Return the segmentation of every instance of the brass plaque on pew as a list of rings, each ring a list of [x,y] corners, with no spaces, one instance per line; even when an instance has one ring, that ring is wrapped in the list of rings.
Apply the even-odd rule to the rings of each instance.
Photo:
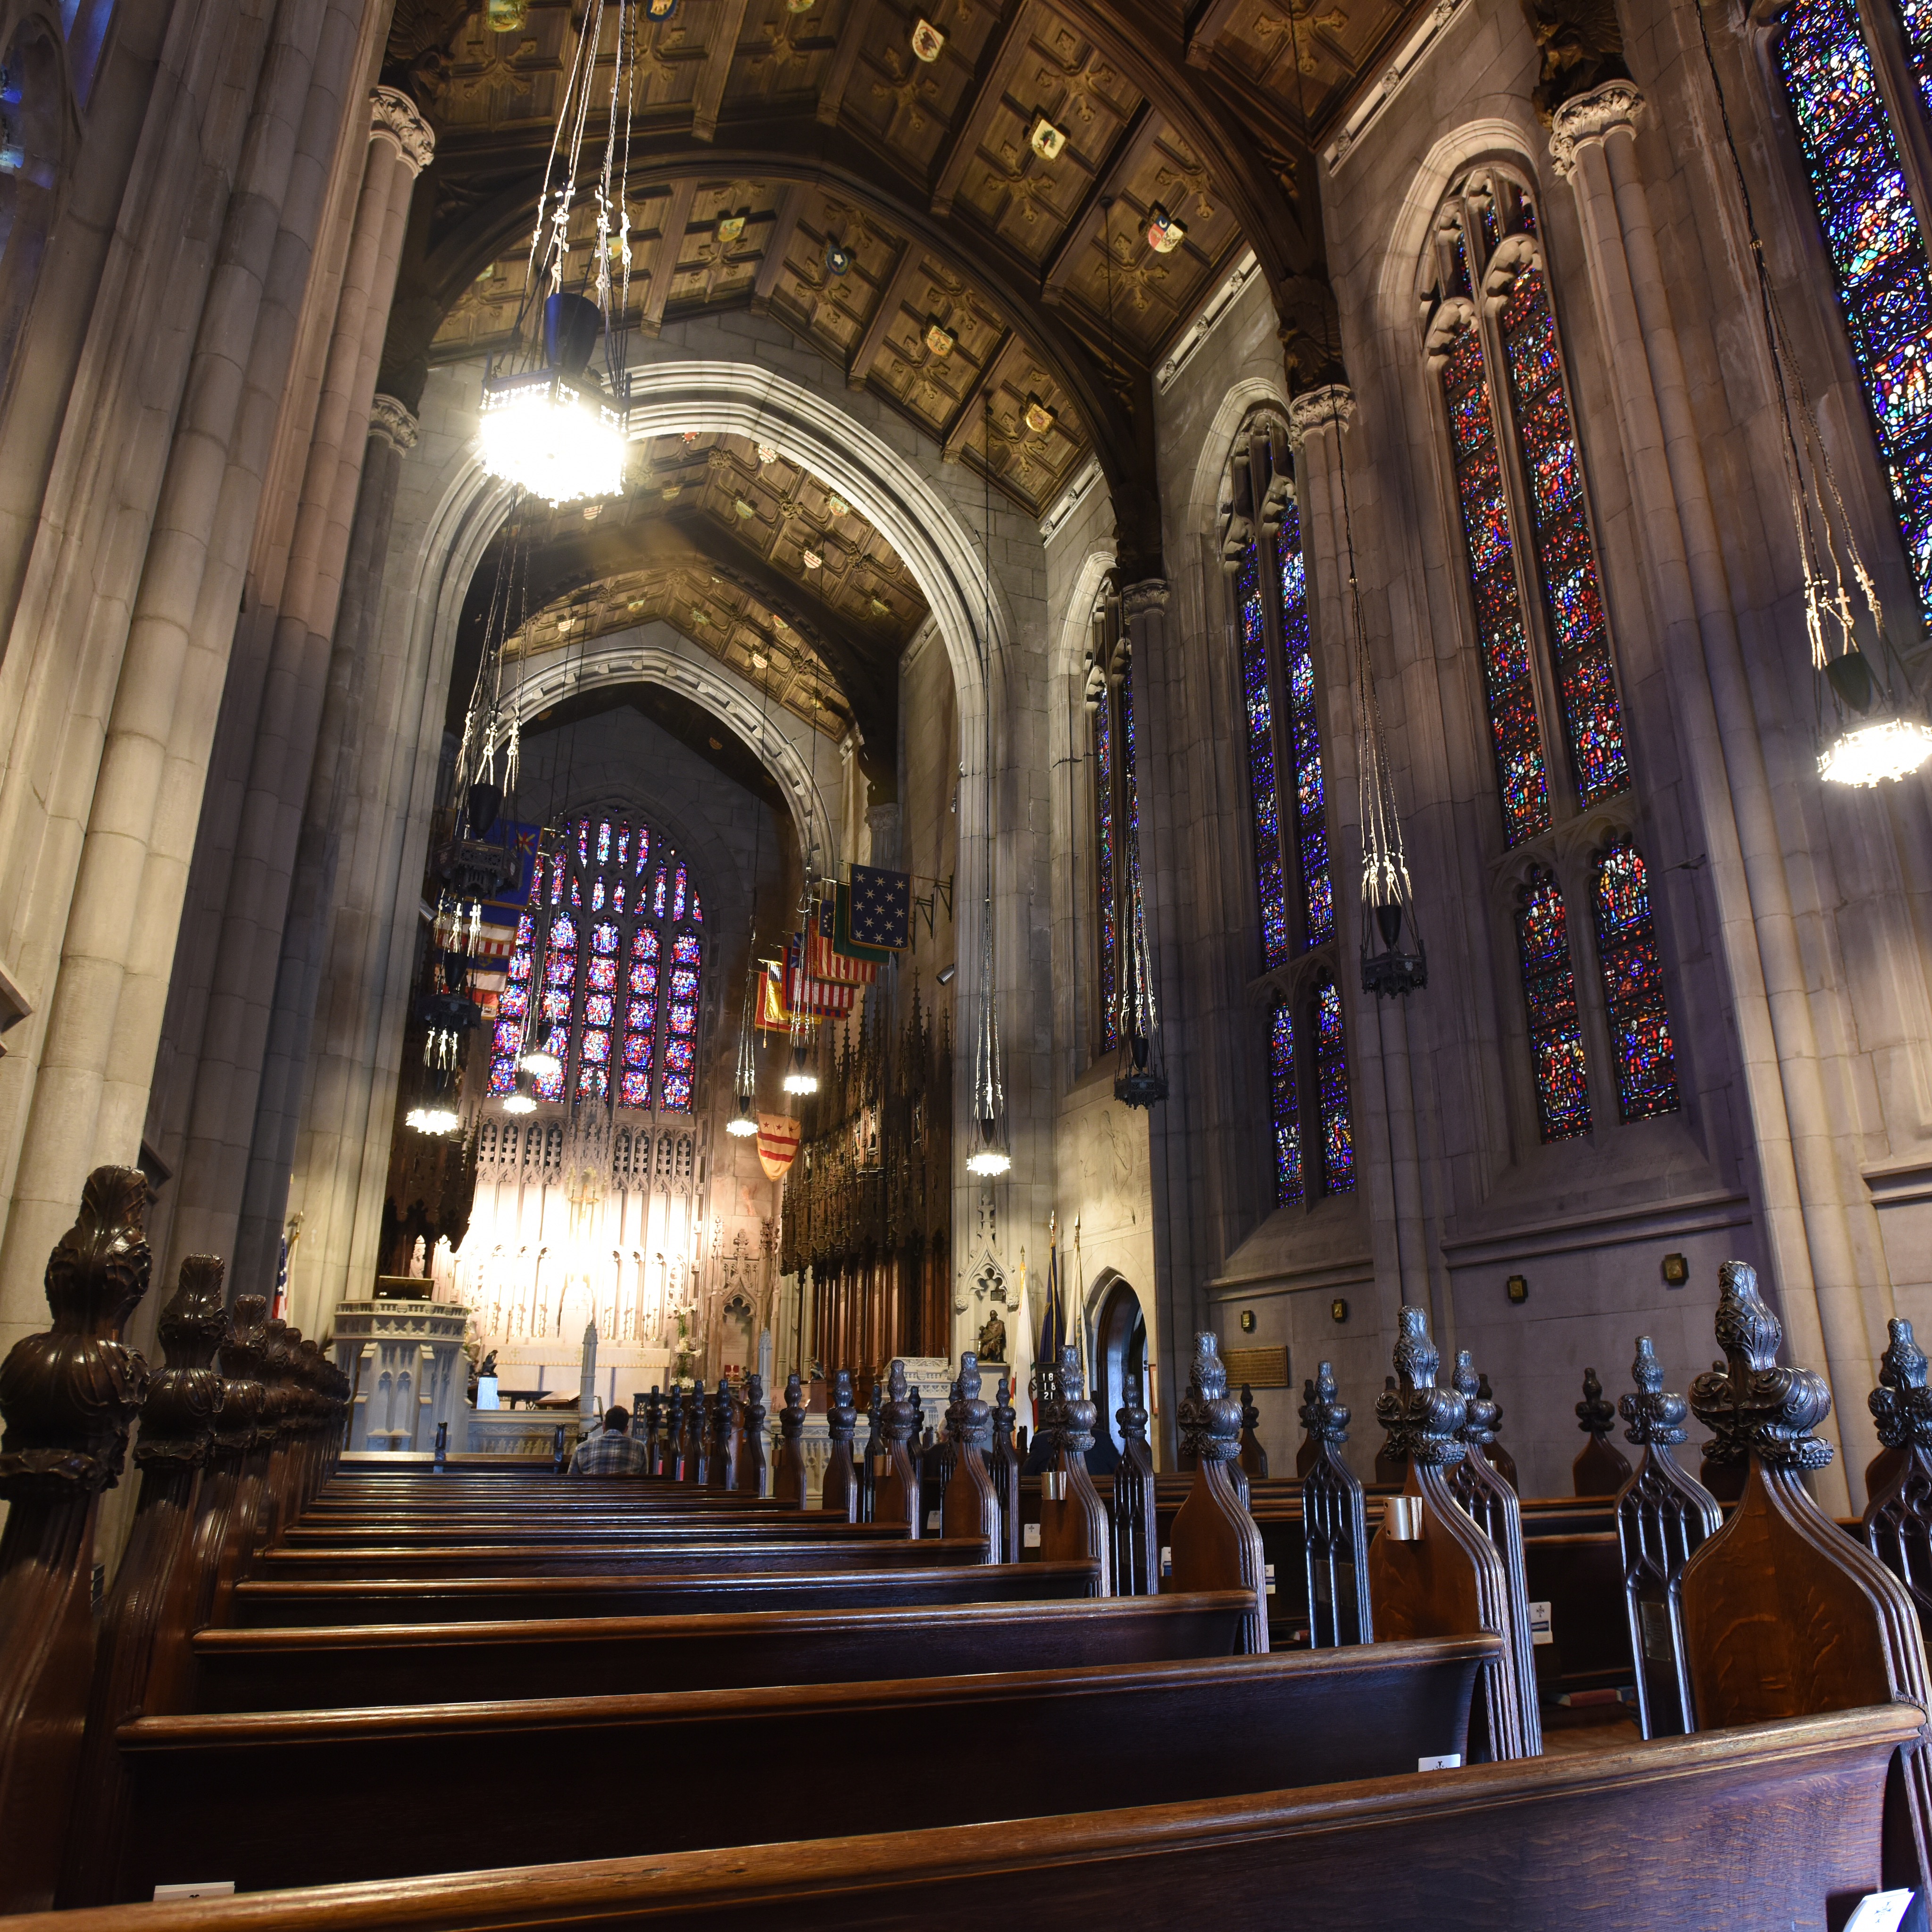
[[[1238,1388],[1244,1384],[1252,1388],[1274,1388],[1289,1387],[1288,1352],[1285,1346],[1223,1350],[1222,1357],[1231,1388]]]

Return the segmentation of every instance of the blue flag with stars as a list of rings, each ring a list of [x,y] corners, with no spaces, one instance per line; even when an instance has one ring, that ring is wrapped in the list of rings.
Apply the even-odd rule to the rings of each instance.
[[[890,950],[903,950],[910,944],[910,874],[855,864],[851,867],[850,919],[852,939],[860,945]]]

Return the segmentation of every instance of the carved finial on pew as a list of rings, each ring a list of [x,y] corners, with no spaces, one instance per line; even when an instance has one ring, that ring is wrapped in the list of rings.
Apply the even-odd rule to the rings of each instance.
[[[1689,1556],[1718,1526],[1721,1514],[1714,1498],[1676,1462],[1672,1450],[1685,1439],[1688,1406],[1684,1396],[1664,1392],[1662,1370],[1648,1336],[1639,1336],[1631,1374],[1637,1390],[1619,1401],[1628,1440],[1644,1450],[1634,1474],[1617,1497],[1617,1524],[1639,1702],[1640,1726],[1646,1738],[1682,1735],[1689,1730],[1690,1708],[1676,1582]]]
[[[1517,1478],[1513,1459],[1497,1439],[1503,1414],[1490,1388],[1486,1376],[1476,1374],[1469,1350],[1459,1350],[1454,1384],[1467,1404],[1468,1419],[1462,1434],[1466,1446],[1479,1452],[1484,1461],[1514,1490]]]
[[[1123,1444],[1113,1478],[1113,1558],[1115,1593],[1124,1595],[1157,1594],[1159,1587],[1159,1539],[1154,1466],[1147,1432],[1149,1418],[1138,1377],[1126,1378],[1122,1406],[1115,1412]]]
[[[668,1391],[665,1420],[658,1473],[668,1480],[682,1480],[686,1425],[684,1408],[684,1392],[680,1382],[673,1382]]]
[[[1171,1570],[1165,1588],[1176,1592],[1238,1589],[1253,1593],[1255,1609],[1245,1618],[1239,1647],[1244,1652],[1262,1653],[1270,1648],[1261,1535],[1235,1487],[1231,1472],[1239,1452],[1240,1403],[1227,1393],[1227,1378],[1214,1334],[1196,1333],[1190,1382],[1177,1418],[1181,1436],[1191,1444],[1196,1460],[1193,1483],[1169,1532]]]
[[[270,1420],[268,1368],[267,1298],[248,1293],[234,1298],[230,1334],[222,1346],[221,1359],[224,1376],[248,1385],[238,1400],[250,1419],[248,1435],[231,1508],[232,1554],[231,1581],[238,1581],[246,1575],[262,1544],[266,1526],[266,1482],[275,1435]]]
[[[1086,1459],[1095,1442],[1097,1407],[1087,1396],[1076,1345],[1066,1342],[1060,1348],[1054,1382],[1057,1392],[1048,1413],[1053,1430],[1052,1465],[1042,1476],[1040,1550],[1042,1561],[1094,1561],[1100,1566],[1096,1594],[1113,1594],[1112,1528],[1105,1503],[1094,1486]]]
[[[853,1463],[852,1444],[856,1420],[850,1371],[840,1369],[834,1376],[826,1412],[830,1450],[825,1472],[821,1482],[820,1507],[848,1522],[858,1521],[860,1486],[858,1473]]]
[[[20,1912],[52,1906],[77,1772],[94,1639],[90,1602],[98,1496],[118,1481],[134,1418],[148,1390],[144,1359],[118,1339],[124,1324],[147,1289],[151,1258],[144,1230],[148,1186],[139,1168],[98,1168],[86,1180],[76,1222],[52,1248],[44,1277],[52,1326],[17,1342],[0,1366],[0,1493],[10,1504],[0,1543],[0,1912]]]
[[[1320,1451],[1319,1438],[1306,1432],[1306,1411],[1315,1402],[1316,1391],[1314,1379],[1305,1377],[1302,1395],[1302,1401],[1298,1412],[1304,1422],[1304,1435],[1297,1451],[1296,1476],[1304,1477]]]
[[[1830,1394],[1822,1376],[1808,1369],[1777,1366],[1781,1327],[1758,1294],[1754,1269],[1730,1261],[1720,1267],[1720,1298],[1715,1326],[1726,1365],[1693,1381],[1690,1402],[1700,1421],[1744,1446],[1748,1473],[1737,1508],[1685,1564],[1679,1591],[1688,1674],[1698,1728],[1708,1730],[1900,1701],[1932,1708],[1924,1640],[1910,1592],[1862,1542],[1844,1535],[1809,1495],[1804,1475],[1829,1464],[1833,1450],[1816,1432],[1830,1412]],[[1886,1846],[1921,1848],[1904,1870],[1886,1858],[1886,1885],[1924,1888],[1930,1880],[1922,1850],[1932,1839],[1932,1772],[1922,1741],[1901,1749],[1883,1829]]]
[[[727,1379],[721,1378],[717,1388],[711,1416],[712,1450],[706,1477],[710,1486],[734,1491],[737,1486],[737,1459],[743,1406],[740,1394]]]
[[[1016,1416],[1009,1377],[1000,1376],[992,1412],[990,1447],[986,1460],[988,1472],[1001,1514],[1001,1547],[994,1560],[1016,1563],[1020,1559],[1022,1528],[1019,1504],[1022,1464],[1012,1436]]]
[[[210,1454],[226,1388],[215,1359],[226,1330],[223,1262],[213,1256],[188,1256],[182,1263],[176,1290],[158,1322],[166,1365],[151,1374],[134,1454],[142,1478],[135,1520],[101,1617],[94,1648],[84,1753],[59,1894],[63,1906],[104,1904],[112,1900],[112,1873],[131,1795],[116,1734],[118,1725],[136,1716],[166,1714],[188,1708],[194,1614],[202,1582],[194,1567],[196,1490]]]
[[[766,1425],[767,1414],[762,1376],[754,1372],[746,1374],[740,1419],[742,1433],[736,1448],[736,1486],[740,1492],[760,1496],[764,1493],[767,1466]],[[788,1387],[788,1401],[798,1379],[794,1375]]]
[[[773,1484],[774,1499],[784,1508],[802,1509],[808,1505],[810,1478],[803,1449],[803,1432],[806,1415],[801,1376],[796,1370],[788,1376],[784,1402],[779,1412],[781,1440]]]
[[[1573,1492],[1579,1497],[1616,1496],[1631,1478],[1630,1464],[1609,1440],[1616,1421],[1616,1408],[1604,1396],[1602,1384],[1593,1367],[1587,1367],[1583,1380],[1583,1400],[1575,1406],[1580,1426],[1591,1439],[1573,1461]]]
[[[1382,1444],[1377,1448],[1372,1479],[1378,1486],[1392,1484],[1400,1486],[1404,1480],[1406,1463],[1406,1450],[1396,1435],[1385,1434]],[[1398,1390],[1396,1376],[1385,1376],[1384,1395],[1392,1395]],[[1376,1408],[1378,1420],[1383,1412],[1379,1397]]]
[[[1259,1411],[1253,1401],[1252,1388],[1244,1383],[1240,1392],[1241,1438],[1239,1460],[1241,1468],[1251,1478],[1265,1479],[1269,1474],[1268,1455],[1256,1433],[1261,1418]]]
[[[984,1459],[992,1442],[992,1414],[981,1394],[982,1382],[976,1353],[968,1350],[960,1356],[960,1376],[953,1384],[955,1395],[945,1420],[952,1453],[952,1466],[942,1498],[942,1534],[947,1538],[985,1538],[986,1544],[986,1562],[998,1562],[1002,1556],[1001,1512]]]
[[[909,1537],[916,1540],[920,1534],[918,1479],[908,1456],[907,1444],[913,1431],[916,1411],[910,1396],[904,1360],[896,1358],[890,1363],[880,1418],[884,1432],[883,1450],[884,1466],[875,1478],[873,1521],[903,1528]]]
[[[1305,1383],[1306,1396],[1298,1412],[1311,1457],[1302,1478],[1304,1539],[1310,1647],[1316,1648],[1367,1642],[1373,1640],[1367,1565],[1368,1542],[1362,1486],[1338,1453],[1347,1438],[1351,1410],[1337,1400],[1337,1386],[1330,1364],[1319,1365],[1318,1378]]]
[[[1881,1360],[1879,1386],[1870,1393],[1868,1404],[1883,1450],[1867,1474],[1879,1473],[1880,1480],[1871,1484],[1861,1526],[1868,1546],[1910,1589],[1924,1628],[1932,1631],[1932,1390],[1928,1390],[1928,1358],[1916,1345],[1910,1321],[1894,1317],[1889,1322],[1889,1343]]]
[[[710,1481],[712,1409],[702,1378],[694,1378],[690,1400],[687,1406],[687,1426],[688,1440],[684,1478],[688,1484],[705,1486]]]
[[[1487,1630],[1504,1638],[1507,1656],[1482,1671],[1471,1720],[1470,1750],[1474,1759],[1507,1760],[1540,1754],[1540,1741],[1526,1609],[1502,1548],[1475,1521],[1450,1485],[1450,1477],[1468,1462],[1468,1400],[1436,1382],[1440,1361],[1421,1306],[1405,1304],[1394,1357],[1400,1383],[1377,1397],[1376,1416],[1408,1469],[1403,1495],[1390,1502],[1369,1555],[1375,1629],[1382,1641]]]

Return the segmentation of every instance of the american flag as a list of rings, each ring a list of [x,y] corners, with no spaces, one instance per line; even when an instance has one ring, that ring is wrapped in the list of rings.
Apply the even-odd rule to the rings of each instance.
[[[876,981],[879,967],[874,962],[848,958],[835,950],[836,914],[836,886],[830,886],[818,902],[808,924],[806,955],[806,968],[812,977],[823,982],[850,986],[871,984]]]
[[[907,873],[854,864],[851,869],[849,918],[851,938],[860,946],[895,950],[908,946],[911,878]]]
[[[857,989],[854,985],[830,982],[818,978],[804,969],[803,935],[794,934],[788,950],[788,1001],[793,1012],[811,1017],[848,1016],[851,1010]]]

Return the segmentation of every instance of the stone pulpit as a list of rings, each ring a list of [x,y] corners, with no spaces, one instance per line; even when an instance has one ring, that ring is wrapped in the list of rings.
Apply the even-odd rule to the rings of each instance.
[[[431,1282],[411,1277],[380,1277],[373,1300],[338,1304],[333,1318],[335,1364],[350,1380],[352,1395],[347,1452],[433,1451],[439,1423],[452,1423],[452,1447],[458,1446],[466,1407],[467,1369],[462,1348],[470,1310],[459,1304],[430,1300]]]

